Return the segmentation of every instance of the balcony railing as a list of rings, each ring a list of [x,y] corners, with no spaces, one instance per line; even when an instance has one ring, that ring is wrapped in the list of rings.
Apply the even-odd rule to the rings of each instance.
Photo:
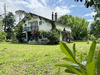
[[[24,27],[24,31],[28,31],[35,30],[39,30],[39,26],[32,26],[30,27]]]

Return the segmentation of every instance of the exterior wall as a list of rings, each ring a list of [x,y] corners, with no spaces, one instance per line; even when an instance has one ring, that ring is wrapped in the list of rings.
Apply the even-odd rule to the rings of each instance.
[[[31,24],[29,23],[36,21],[37,21],[37,25],[35,25],[39,27],[39,30],[50,31],[52,28],[52,24],[48,21],[47,21],[42,18],[37,17],[39,16],[34,16],[30,19],[32,20],[28,20],[23,24],[23,28],[27,27],[31,27]],[[66,32],[67,31],[70,31],[71,33],[71,27],[69,26],[65,26],[61,24],[57,23],[54,24],[56,24],[56,28],[62,30],[63,31],[65,27]],[[26,34],[25,42],[26,40],[27,42],[29,38],[28,37],[28,32],[32,31],[30,30],[26,30],[28,31],[24,31],[22,32]],[[62,34],[60,34],[60,41],[62,41]],[[40,22],[40,21],[42,21],[41,25]],[[26,25],[26,26],[25,27],[25,25]]]
[[[44,20],[42,20],[42,25],[39,25],[39,30],[49,31],[53,28],[52,27],[51,23],[47,21],[47,22]]]
[[[37,16],[32,16],[34,17],[30,19],[32,20],[28,20],[23,24],[23,28],[27,27],[31,27],[30,23],[36,21],[38,22],[37,26],[39,27],[39,30],[50,31],[52,28],[52,26],[50,22],[49,21],[45,21],[45,20],[41,18],[41,19]],[[26,38],[25,41],[28,41],[28,33],[26,33],[32,30],[30,30],[22,32],[26,34]],[[40,26],[39,22],[42,21],[41,25]],[[26,23],[26,27],[25,25]]]
[[[70,26],[66,26],[56,23],[56,27],[57,29],[61,29],[63,31],[65,27],[66,32],[67,31],[70,31],[71,33],[71,27]]]

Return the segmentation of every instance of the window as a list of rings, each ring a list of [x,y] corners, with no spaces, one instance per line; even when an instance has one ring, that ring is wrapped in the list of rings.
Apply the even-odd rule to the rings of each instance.
[[[42,25],[42,21],[39,21],[39,25]]]

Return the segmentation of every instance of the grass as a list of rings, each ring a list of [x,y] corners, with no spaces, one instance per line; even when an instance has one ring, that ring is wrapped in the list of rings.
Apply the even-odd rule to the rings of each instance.
[[[65,55],[62,53],[59,47],[59,45],[37,45],[21,44],[16,44],[8,42],[2,42],[4,43],[0,43],[0,75],[65,75],[64,70],[64,68],[55,67],[54,65],[58,63],[63,63],[65,62],[61,60]],[[78,50],[77,54],[77,58],[78,60],[81,52],[82,52],[84,56],[83,59],[84,60],[86,60],[86,56],[89,49],[90,44],[88,44],[85,42],[75,42],[76,44],[76,49]],[[72,50],[72,47],[73,43],[68,44],[67,42],[67,44]],[[99,50],[100,49],[100,45],[98,44],[96,48],[96,50]]]

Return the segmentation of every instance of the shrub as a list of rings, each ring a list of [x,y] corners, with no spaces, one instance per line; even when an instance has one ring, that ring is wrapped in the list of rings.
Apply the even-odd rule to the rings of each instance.
[[[97,38],[99,39],[95,42],[100,43],[100,38]]]
[[[96,40],[96,37],[92,35],[91,35],[89,39],[93,41],[94,40]]]
[[[37,30],[33,30],[32,32],[31,30],[31,33],[33,37],[36,41],[38,41],[40,34],[41,33]]]
[[[40,30],[40,36],[42,36],[46,38],[47,38],[47,33],[49,33],[43,30]]]
[[[49,39],[49,43],[52,44],[58,44],[60,40],[60,34],[55,30],[53,30],[47,33],[47,38]]]
[[[69,43],[72,41],[70,40],[74,40],[74,39],[71,32],[67,31],[62,31],[63,41],[65,41]],[[67,39],[64,39],[65,38]]]
[[[24,38],[23,30],[23,26],[22,28],[23,22],[22,22],[20,23],[19,23],[15,29],[16,37],[18,41],[18,42],[23,43],[24,41],[23,36]]]
[[[0,42],[2,42],[6,40],[6,33],[0,30]]]
[[[95,54],[96,41],[92,41],[94,42],[91,44],[89,52],[88,51],[87,61],[82,61],[82,52],[80,58],[80,62],[76,60],[76,52],[75,43],[73,46],[73,51],[70,50],[67,45],[63,42],[60,43],[60,47],[62,51],[66,56],[66,57],[61,60],[64,60],[68,62],[65,64],[56,64],[55,66],[65,67],[65,69],[66,67],[65,72],[79,75],[100,75],[100,50],[99,53],[96,55],[98,55],[97,58],[98,59],[93,60],[94,52]]]

